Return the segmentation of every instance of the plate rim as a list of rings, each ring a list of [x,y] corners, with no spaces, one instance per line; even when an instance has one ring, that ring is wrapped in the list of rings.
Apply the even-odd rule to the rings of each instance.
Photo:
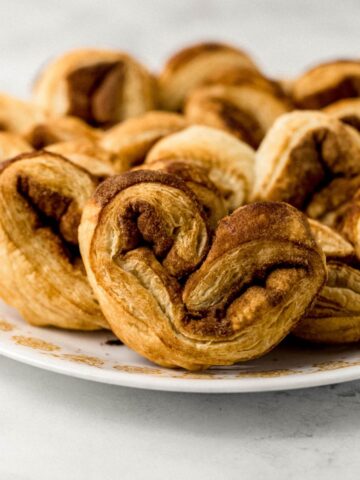
[[[0,355],[22,363],[48,371],[84,380],[113,385],[146,390],[186,393],[224,394],[231,393],[255,393],[302,389],[347,382],[360,379],[360,365],[351,365],[331,370],[312,372],[303,374],[299,373],[267,378],[236,378],[226,379],[222,378],[216,379],[192,379],[164,377],[142,373],[132,373],[124,371],[116,371],[116,375],[111,371],[95,368],[88,365],[63,362],[60,363],[57,359],[38,355],[28,355],[20,348],[8,348],[0,342]]]

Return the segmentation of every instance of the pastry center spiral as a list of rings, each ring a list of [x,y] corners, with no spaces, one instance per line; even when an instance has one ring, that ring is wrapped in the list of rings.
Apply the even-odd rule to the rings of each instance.
[[[48,228],[60,239],[64,251],[71,261],[80,256],[78,246],[78,227],[80,222],[81,212],[73,199],[47,187],[38,182],[29,176],[25,176],[19,175],[17,182],[17,191],[26,201],[36,216],[35,228]]]
[[[125,67],[124,62],[118,61],[116,62],[106,62],[80,68],[77,69],[68,75],[67,80],[70,103],[69,114],[79,117],[91,124],[96,125],[105,125],[113,120],[115,116],[117,105],[122,102],[114,101],[114,98],[121,100],[119,97],[122,95],[122,86],[124,81]]]

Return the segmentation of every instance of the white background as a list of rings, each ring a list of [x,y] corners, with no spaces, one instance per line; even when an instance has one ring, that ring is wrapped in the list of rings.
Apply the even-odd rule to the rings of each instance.
[[[358,479],[360,474],[360,382],[336,386],[290,392],[243,395],[191,395],[138,391],[77,380],[38,370],[0,357],[0,480],[48,480],[169,479],[173,480],[254,479]],[[211,38],[233,42],[250,50],[268,74],[286,76],[296,74],[318,60],[356,56],[360,54],[360,1],[256,0],[251,1],[119,0],[40,0],[0,1],[0,90],[26,97],[37,71],[48,59],[69,48],[83,46],[115,47],[127,50],[154,69],[159,67],[167,55],[185,43]]]

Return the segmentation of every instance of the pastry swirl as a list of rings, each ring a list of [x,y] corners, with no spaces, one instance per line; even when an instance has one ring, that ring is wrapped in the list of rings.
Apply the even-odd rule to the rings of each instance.
[[[290,331],[312,302],[325,280],[325,268],[323,255],[312,237],[306,218],[290,205],[276,203],[262,203],[245,206],[220,221],[213,239],[209,236],[203,209],[193,193],[180,178],[160,172],[138,170],[108,179],[100,185],[84,210],[79,231],[80,247],[89,279],[114,333],[131,348],[158,364],[171,367],[179,366],[189,369],[200,369],[212,365],[228,365],[260,356],[273,347]]]
[[[93,330],[107,326],[87,279],[79,253],[77,231],[82,209],[86,200],[91,196],[97,184],[92,176],[85,170],[76,166],[61,156],[46,152],[36,152],[22,155],[2,164],[0,176],[0,287],[0,294],[5,301],[18,309],[24,318],[33,325],[44,326],[50,325],[65,328],[84,330]]]
[[[313,307],[306,317],[301,320],[293,332],[296,336],[309,341],[320,343],[343,343],[356,342],[360,340],[360,271],[354,267],[354,251],[351,245],[335,231],[315,221],[311,221],[311,227],[317,241],[326,255],[328,278],[326,284],[318,296]]]
[[[189,122],[206,125],[227,131],[256,149],[259,145],[268,130],[279,116],[289,111],[290,105],[283,99],[278,97],[264,89],[247,84],[236,86],[230,86],[218,85],[199,88],[190,95],[185,106],[185,115]]]
[[[153,108],[155,103],[155,89],[154,80],[144,67],[123,52],[93,49],[84,49],[69,52],[57,59],[46,68],[38,78],[34,88],[34,100],[36,104],[57,116],[72,115],[80,118],[93,126],[108,126],[125,119],[139,115]]]
[[[211,79],[215,72],[220,72],[224,75],[229,71],[237,70],[254,71],[259,71],[251,59],[244,51],[225,44],[207,42],[209,43],[201,43],[182,49],[171,57],[165,65],[159,76],[159,82],[161,101],[162,106],[168,110],[180,110],[187,95],[195,88],[207,83]]]
[[[247,201],[252,190],[253,176],[254,152],[252,148],[229,134],[213,128],[204,126],[192,126],[159,141],[150,151],[145,162],[145,166],[160,161],[164,162],[176,160],[198,166],[206,171],[209,178],[223,195],[230,212]]]
[[[294,81],[292,90],[295,103],[298,107],[306,109],[319,109],[331,104],[342,99],[360,97],[360,61],[354,60],[340,60],[322,64],[310,69]]]
[[[343,201],[342,197],[349,195],[349,186],[353,185],[360,172],[360,135],[352,128],[321,112],[304,112],[297,111],[281,116],[269,131],[256,154],[255,171],[255,184],[252,198],[264,200],[284,201],[304,210],[312,218],[323,220],[327,214],[329,216]]]
[[[198,165],[177,160],[165,159],[148,164],[142,165],[140,169],[159,170],[164,172],[181,178],[195,195],[202,206],[205,213],[207,222],[211,231],[214,231],[220,219],[224,217],[229,213],[224,196],[221,192],[211,180],[208,175],[208,170]]]

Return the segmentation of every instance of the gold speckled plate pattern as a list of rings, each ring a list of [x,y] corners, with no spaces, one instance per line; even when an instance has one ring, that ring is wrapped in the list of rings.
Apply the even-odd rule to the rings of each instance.
[[[289,338],[274,350],[262,358],[230,367],[213,368],[204,372],[188,372],[163,368],[154,365],[139,356],[125,346],[116,343],[111,332],[78,333],[48,328],[33,327],[24,322],[16,311],[0,302],[0,353],[16,360],[35,366],[71,376],[104,383],[157,390],[185,392],[221,393],[266,391],[302,388],[360,379],[360,345],[326,347],[305,344]]]

